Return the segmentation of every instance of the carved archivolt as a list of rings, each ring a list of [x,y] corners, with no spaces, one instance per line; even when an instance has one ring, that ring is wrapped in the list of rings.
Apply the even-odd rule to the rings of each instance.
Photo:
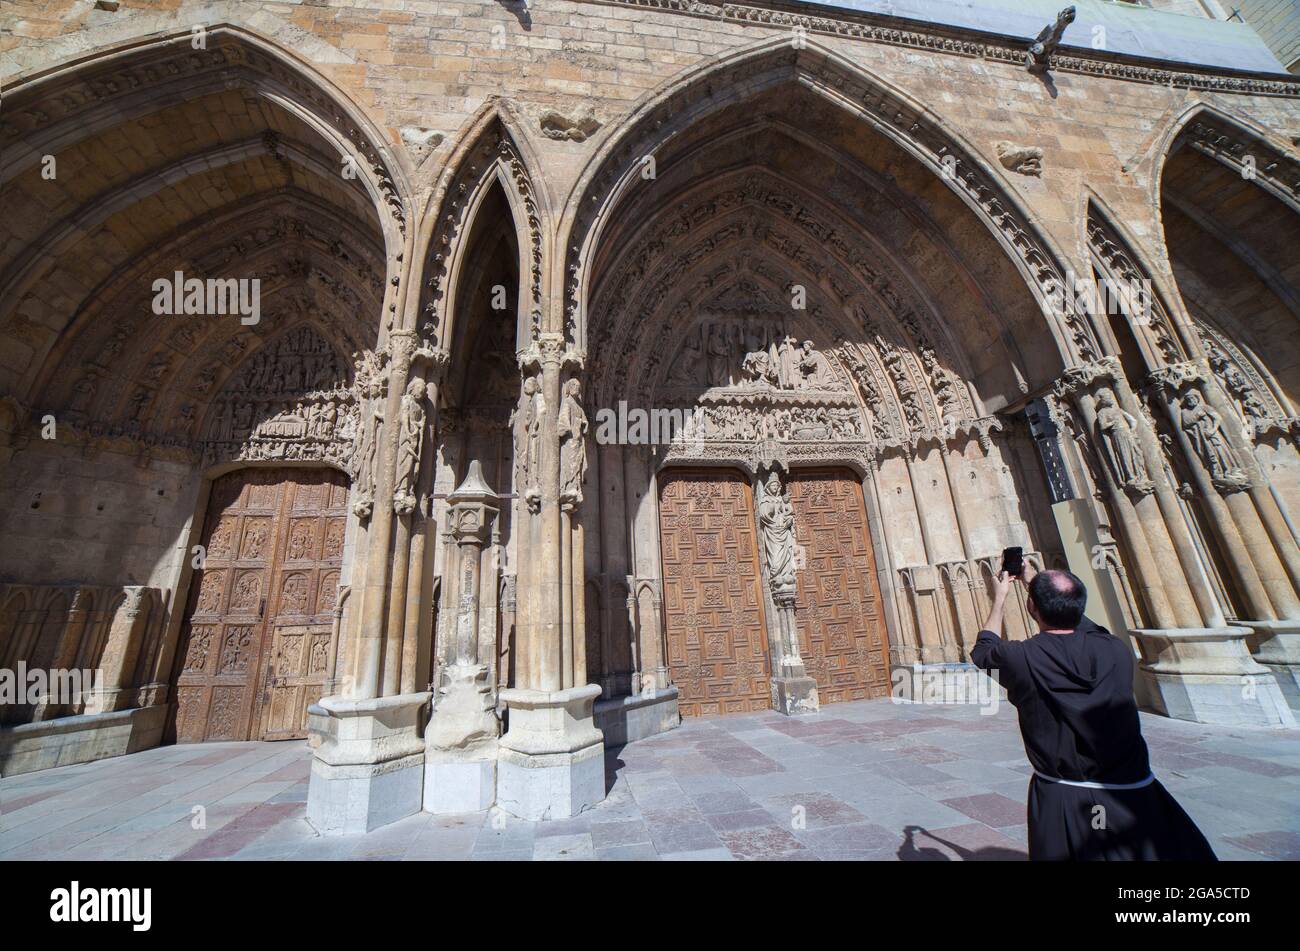
[[[442,313],[445,303],[444,298],[450,277],[448,273],[458,242],[467,239],[470,232],[468,216],[474,199],[499,170],[516,196],[524,217],[520,224],[527,234],[520,236],[528,257],[528,301],[520,303],[532,316],[534,333],[538,332],[542,298],[542,223],[533,182],[518,147],[505,128],[497,118],[464,158],[448,186],[430,241],[428,258],[425,266],[426,288],[424,311],[428,320],[446,336],[446,322],[450,315]]]
[[[1235,402],[1246,436],[1256,442],[1272,437],[1289,435],[1300,439],[1300,417],[1288,412],[1269,385],[1264,375],[1243,349],[1218,330],[1198,321],[1196,328],[1206,352],[1209,365],[1224,391]]]
[[[1188,357],[1173,328],[1172,321],[1159,296],[1155,291],[1146,272],[1138,266],[1133,255],[1119,235],[1090,209],[1087,224],[1088,241],[1095,265],[1103,278],[1109,282],[1111,295],[1118,295],[1129,317],[1134,334],[1152,340],[1154,350],[1165,363],[1178,362]]]
[[[330,127],[357,160],[361,173],[369,180],[399,231],[405,229],[404,179],[382,147],[382,136],[375,130],[367,130],[365,122],[320,82],[310,77],[262,41],[238,29],[223,25],[207,30],[204,49],[192,49],[188,30],[179,42],[170,36],[123,52],[107,54],[97,68],[39,77],[9,89],[4,116],[0,116],[0,137],[10,141],[22,139],[28,161],[53,150],[52,145],[69,125],[92,126],[108,117],[114,123],[132,111],[153,111],[171,102],[195,98],[210,90],[228,89],[235,80],[286,98]]]
[[[994,178],[916,105],[878,85],[851,64],[816,44],[777,43],[744,53],[704,72],[641,111],[631,131],[612,145],[580,188],[568,250],[566,297],[567,332],[576,345],[594,351],[597,322],[593,318],[590,331],[583,313],[596,227],[602,216],[608,218],[617,192],[634,187],[628,173],[646,155],[655,154],[656,146],[695,120],[716,88],[757,89],[805,77],[809,86],[848,104],[884,134],[900,143],[938,173],[948,176],[960,194],[992,231],[1045,301],[1051,301],[1078,359],[1093,360],[1101,353],[1085,314],[1076,307],[1056,257],[1034,225],[1010,201]]]

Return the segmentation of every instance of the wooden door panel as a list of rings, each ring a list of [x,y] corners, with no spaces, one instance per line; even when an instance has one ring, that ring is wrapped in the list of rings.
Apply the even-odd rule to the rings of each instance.
[[[802,567],[797,570],[796,623],[802,655],[810,675],[817,681],[821,703],[889,696],[888,644],[882,612],[873,551],[868,530],[860,485],[854,474],[844,470],[794,470],[790,481],[790,493],[795,515],[795,542],[803,548]]]
[[[749,486],[740,476],[729,472],[682,471],[665,473],[660,496],[660,533],[664,578],[665,620],[669,671],[680,692],[679,709],[688,716],[770,709],[766,628],[762,602],[754,516]]]
[[[203,538],[207,558],[192,580],[176,686],[174,731],[177,742],[305,736],[307,706],[318,699],[329,672],[311,669],[310,658],[322,649],[312,645],[324,637],[327,658],[342,557],[347,489],[345,477],[332,471],[304,469],[256,469],[232,473],[213,482]],[[276,679],[275,633],[287,624],[314,625],[303,647],[305,659],[283,683]]]
[[[274,574],[274,597],[268,623],[271,632],[261,699],[261,737],[268,740],[306,737],[307,707],[319,700],[329,675],[328,666],[343,547],[347,490],[341,474],[318,472],[313,480],[297,479],[287,487],[286,527]]]

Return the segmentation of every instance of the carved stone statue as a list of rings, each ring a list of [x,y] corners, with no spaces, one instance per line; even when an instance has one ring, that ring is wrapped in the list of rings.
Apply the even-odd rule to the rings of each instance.
[[[539,469],[542,433],[541,429],[545,411],[545,403],[536,377],[530,376],[524,380],[522,401],[519,412],[516,447],[518,491],[530,509],[535,512],[540,508],[540,493],[537,482]]]
[[[360,518],[366,518],[371,514],[373,507],[379,443],[382,426],[382,415],[376,411],[369,420],[362,423],[357,451],[354,512]]]
[[[425,392],[425,382],[417,377],[410,380],[406,392],[402,397],[399,421],[396,473],[393,504],[395,513],[408,514],[415,509],[416,502],[415,489],[423,443],[426,415],[423,403]]]
[[[580,382],[575,378],[566,382],[557,422],[557,432],[560,442],[561,482],[561,499],[575,503],[580,502],[582,498],[581,486],[584,480],[587,466],[586,453],[586,435],[589,427],[587,418],[579,400]]]
[[[815,349],[812,340],[805,340],[797,360],[797,387],[804,389],[824,389],[834,384],[834,376],[827,358]]]
[[[1098,444],[1117,482],[1127,488],[1140,488],[1149,483],[1148,471],[1143,453],[1137,438],[1135,418],[1118,406],[1114,393],[1108,388],[1102,388],[1096,395],[1096,423]]]
[[[774,593],[788,592],[796,587],[796,579],[794,561],[794,517],[792,504],[783,491],[779,475],[775,471],[768,476],[762,501],[759,506],[759,519],[763,534],[763,543],[771,588]]]
[[[1213,480],[1232,481],[1243,478],[1240,463],[1222,431],[1222,421],[1220,415],[1205,402],[1200,392],[1193,388],[1183,397],[1180,409],[1180,427],[1188,437],[1194,449],[1209,471]]]

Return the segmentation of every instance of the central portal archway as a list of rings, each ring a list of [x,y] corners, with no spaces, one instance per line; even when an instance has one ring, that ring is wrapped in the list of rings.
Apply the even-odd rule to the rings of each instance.
[[[1058,379],[1068,358],[1095,359],[1096,346],[1075,315],[1042,305],[1060,279],[1043,239],[1021,226],[1017,208],[971,152],[884,86],[861,92],[872,80],[825,50],[755,50],[665,92],[585,172],[572,203],[566,331],[580,350],[582,386],[598,438],[581,517],[586,548],[589,656],[607,696],[678,688],[683,714],[775,706],[788,712],[888,694],[890,665],[961,663],[985,612],[1002,547],[1019,545],[1034,564],[1060,564],[1062,556],[1046,482],[1022,411]],[[709,517],[695,508],[729,483],[681,476],[682,469],[742,472],[758,562],[742,569],[759,585],[757,633],[736,628],[748,608],[712,582],[728,552]],[[727,100],[709,96],[714,79],[745,92]],[[600,419],[620,421],[617,439],[601,438]],[[655,419],[681,420],[680,432],[655,432]],[[767,648],[762,675],[753,643]],[[719,660],[703,655],[711,637]],[[702,614],[710,589],[719,599]]]

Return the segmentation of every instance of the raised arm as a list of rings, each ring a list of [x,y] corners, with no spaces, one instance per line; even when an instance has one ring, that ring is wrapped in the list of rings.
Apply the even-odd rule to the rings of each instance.
[[[976,666],[986,670],[1000,668],[1002,664],[1003,647],[1006,643],[1001,637],[1006,599],[1015,581],[1004,572],[1000,572],[994,583],[993,602],[983,629],[979,633],[975,644],[971,651],[971,660]]]

